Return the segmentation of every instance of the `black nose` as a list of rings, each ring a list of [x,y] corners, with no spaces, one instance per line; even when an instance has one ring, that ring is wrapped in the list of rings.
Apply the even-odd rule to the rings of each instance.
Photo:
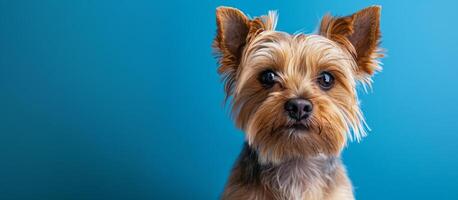
[[[287,101],[284,106],[285,111],[287,111],[288,115],[292,118],[297,120],[301,120],[306,118],[311,114],[313,107],[312,103],[309,101],[305,99],[299,98],[295,98]]]

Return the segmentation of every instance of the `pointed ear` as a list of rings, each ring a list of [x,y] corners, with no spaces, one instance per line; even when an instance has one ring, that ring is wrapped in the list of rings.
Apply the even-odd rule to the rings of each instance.
[[[225,84],[226,98],[228,98],[232,93],[236,79],[236,74],[242,52],[246,42],[250,29],[250,19],[238,9],[227,7],[218,7],[216,11],[217,34],[213,43],[213,48],[216,52],[218,56],[220,65],[218,69],[218,72],[222,77]]]
[[[377,71],[381,70],[377,59],[383,57],[379,49],[379,43],[381,35],[380,30],[380,16],[381,6],[372,6],[359,11],[349,16],[343,17],[333,17],[328,15],[323,18],[319,30],[320,34],[330,39],[339,43],[347,48],[353,55],[359,68],[357,73],[364,78],[367,79]]]
[[[216,10],[217,34],[213,42],[213,49],[215,50],[219,60],[219,65],[218,72],[222,77],[225,84],[226,98],[232,95],[237,78],[236,76],[244,48],[247,44],[263,31],[274,30],[277,22],[277,15],[275,11],[269,11],[268,15],[264,15],[253,19],[249,18],[238,9],[227,7],[218,7]]]
[[[239,10],[234,8],[226,7],[218,7],[216,11],[217,33],[214,43],[214,47],[219,49],[223,53],[229,53],[237,57],[240,53],[241,48],[245,43],[249,30],[249,19]]]

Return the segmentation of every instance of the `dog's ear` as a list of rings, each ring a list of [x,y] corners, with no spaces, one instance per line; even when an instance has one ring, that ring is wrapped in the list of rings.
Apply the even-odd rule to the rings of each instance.
[[[214,47],[218,49],[222,54],[226,53],[230,54],[235,57],[239,56],[244,45],[249,31],[250,24],[250,20],[239,10],[234,8],[226,7],[218,7],[216,11],[217,33],[216,37],[214,41]]]
[[[380,31],[380,16],[381,6],[371,6],[357,12],[349,16],[341,17],[333,17],[329,15],[326,16],[322,19],[319,31],[320,34],[346,47],[353,55],[359,68],[357,74],[360,77],[365,81],[370,80],[370,76],[376,72],[381,70],[377,58],[383,57],[383,55],[380,51],[379,46],[381,34]]]
[[[234,8],[226,7],[218,7],[216,11],[217,34],[213,43],[213,47],[219,57],[219,65],[218,72],[222,77],[225,83],[226,98],[231,95],[235,84],[237,69],[239,65],[244,45],[245,46],[250,29],[250,25],[251,23],[248,17],[239,10]]]
[[[219,59],[219,64],[218,73],[222,76],[225,83],[226,98],[232,95],[233,89],[235,85],[237,77],[236,76],[244,48],[249,42],[262,32],[268,30],[274,30],[277,22],[277,15],[275,11],[269,11],[268,15],[265,15],[251,19],[244,14],[244,13],[237,9],[229,7],[218,7],[216,10],[216,15],[217,33],[213,43],[213,48],[216,52]]]

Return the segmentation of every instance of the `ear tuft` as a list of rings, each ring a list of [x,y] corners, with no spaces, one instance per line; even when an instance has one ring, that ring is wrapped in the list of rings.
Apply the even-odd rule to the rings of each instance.
[[[323,19],[319,30],[320,34],[345,46],[354,56],[358,66],[358,75],[363,78],[365,82],[377,71],[381,70],[377,59],[383,57],[383,55],[380,51],[379,46],[381,34],[380,31],[380,16],[381,6],[372,6],[356,12],[352,15],[338,18],[327,15]]]
[[[216,11],[217,29],[217,35],[215,39],[215,47],[219,49],[220,51],[232,54],[234,56],[239,56],[241,48],[245,43],[249,30],[249,19],[239,10],[234,8],[226,7],[218,7]]]

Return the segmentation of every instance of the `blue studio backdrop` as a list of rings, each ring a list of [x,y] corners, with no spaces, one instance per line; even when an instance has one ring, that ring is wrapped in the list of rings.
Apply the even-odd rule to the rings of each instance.
[[[216,72],[217,64],[212,54],[211,43],[216,30],[215,7],[222,5],[237,7],[253,17],[264,14],[269,10],[278,10],[280,15],[277,29],[292,33],[297,31],[312,32],[327,11],[337,15],[346,15],[368,6],[376,4],[383,6],[381,24],[383,40],[382,45],[387,51],[383,72],[376,75],[372,93],[360,94],[363,111],[372,130],[362,142],[349,144],[342,155],[354,185],[357,199],[458,199],[458,132],[457,55],[458,51],[457,2],[441,0],[431,1],[268,1],[86,1],[15,1],[1,0],[0,5],[0,199],[217,199],[222,190],[229,172],[243,144],[243,134],[234,127],[227,108],[223,104],[223,87]]]

